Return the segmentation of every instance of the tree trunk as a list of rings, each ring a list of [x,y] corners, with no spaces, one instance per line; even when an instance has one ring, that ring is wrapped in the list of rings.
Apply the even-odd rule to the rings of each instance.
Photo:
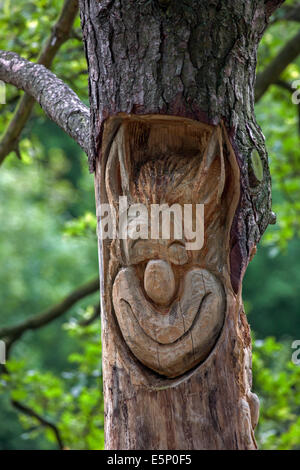
[[[272,222],[269,171],[264,139],[254,117],[254,88],[257,47],[271,13],[282,2],[273,0],[187,1],[81,0],[81,18],[89,71],[90,102],[92,115],[90,165],[94,173],[98,222],[103,216],[101,204],[109,202],[119,216],[118,197],[126,196],[131,204],[204,204],[204,245],[195,249],[188,249],[185,238],[182,243],[153,239],[134,243],[121,239],[99,239],[102,315],[102,336],[105,413],[105,437],[107,449],[256,449],[254,430],[258,417],[258,399],[251,391],[251,337],[241,300],[242,276],[267,225]],[[105,225],[99,224],[99,235]]]

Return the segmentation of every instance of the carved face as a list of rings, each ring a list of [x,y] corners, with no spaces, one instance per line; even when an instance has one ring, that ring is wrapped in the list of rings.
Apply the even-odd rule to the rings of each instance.
[[[109,201],[118,210],[118,196],[127,196],[129,204],[143,204],[147,209],[147,214],[139,217],[140,227],[148,228],[149,239],[130,238],[115,241],[115,250],[119,265],[113,284],[112,297],[114,312],[123,339],[136,359],[153,371],[170,378],[180,376],[206,359],[220,335],[226,312],[226,291],[228,287],[224,285],[224,274],[228,266],[225,248],[229,238],[229,231],[237,202],[236,188],[232,184],[235,177],[228,151],[224,146],[221,128],[214,128],[189,121],[172,118],[167,122],[158,117],[151,121],[144,117],[127,121],[121,125],[110,148],[106,166],[106,189]],[[171,218],[170,237],[164,237],[161,231],[156,238],[151,238],[151,209],[155,203],[165,210],[176,205],[184,212],[186,204],[204,204],[204,243],[201,249],[191,249],[189,233],[184,226],[185,219]],[[197,209],[191,211],[193,226],[199,229]],[[176,236],[180,223],[182,236]]]

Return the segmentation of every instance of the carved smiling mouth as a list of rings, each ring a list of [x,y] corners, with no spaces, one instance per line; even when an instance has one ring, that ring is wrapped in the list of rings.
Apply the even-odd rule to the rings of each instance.
[[[125,341],[133,354],[146,366],[162,375],[172,378],[181,375],[205,359],[208,355],[216,342],[223,324],[225,311],[225,296],[222,284],[213,274],[206,270],[196,267],[192,268],[186,273],[181,290],[182,295],[174,300],[167,310],[162,311],[146,299],[133,266],[121,269],[115,280],[113,288],[113,303],[118,323]]]

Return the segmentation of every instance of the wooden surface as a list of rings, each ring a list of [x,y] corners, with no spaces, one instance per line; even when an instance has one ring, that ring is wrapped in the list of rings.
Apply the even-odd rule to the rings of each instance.
[[[240,291],[236,294],[232,288],[230,272],[230,231],[240,195],[239,169],[224,126],[209,126],[189,119],[151,115],[140,117],[122,114],[108,119],[104,130],[101,161],[97,163],[95,182],[97,205],[108,202],[114,206],[117,213],[119,196],[127,196],[130,204],[204,204],[204,246],[198,250],[187,250],[184,238],[180,242],[173,240],[104,240],[99,242],[101,282],[103,363],[106,447],[110,449],[250,449],[256,447],[253,430],[257,417],[257,399],[251,392],[251,344],[248,325],[243,310]]]

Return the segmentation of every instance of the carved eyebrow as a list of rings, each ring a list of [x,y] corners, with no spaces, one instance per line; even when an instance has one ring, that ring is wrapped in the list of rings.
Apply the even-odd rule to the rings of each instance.
[[[139,242],[143,240],[139,238],[137,239],[133,239],[135,240],[130,239],[128,243],[128,248],[133,249],[133,247],[137,244],[135,243]]]

